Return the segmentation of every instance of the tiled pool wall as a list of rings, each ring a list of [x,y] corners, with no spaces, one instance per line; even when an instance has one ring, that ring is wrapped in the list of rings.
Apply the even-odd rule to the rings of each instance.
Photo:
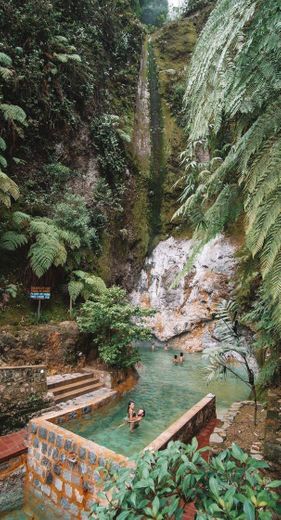
[[[62,511],[62,516],[65,520],[77,518],[82,520],[87,519],[92,506],[98,499],[98,493],[103,489],[105,477],[97,471],[98,466],[106,468],[113,464],[120,465],[133,465],[127,458],[82,437],[64,429],[61,425],[74,418],[82,417],[89,414],[108,402],[109,398],[107,398],[86,406],[56,413],[51,413],[45,416],[31,421],[29,427],[29,443],[27,473],[28,488],[46,503],[50,500]],[[208,421],[216,416],[215,403],[215,397],[209,394],[187,412],[156,439],[146,448],[155,450],[164,449],[169,441],[178,439],[188,443]]]

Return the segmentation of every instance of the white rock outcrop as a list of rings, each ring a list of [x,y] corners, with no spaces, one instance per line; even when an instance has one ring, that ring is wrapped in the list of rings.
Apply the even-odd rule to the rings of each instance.
[[[234,243],[220,234],[205,246],[197,258],[191,271],[186,275],[180,278],[176,287],[171,287],[175,280],[184,267],[191,253],[194,242],[190,240],[176,239],[172,237],[158,244],[146,261],[136,288],[130,297],[134,303],[147,308],[153,308],[157,311],[154,316],[148,319],[148,323],[152,328],[155,335],[160,341],[168,341],[175,347],[188,351],[200,351],[213,344],[212,335],[214,324],[213,317],[218,303],[224,299],[229,299],[233,286],[233,280],[236,264],[234,256],[236,248]]]

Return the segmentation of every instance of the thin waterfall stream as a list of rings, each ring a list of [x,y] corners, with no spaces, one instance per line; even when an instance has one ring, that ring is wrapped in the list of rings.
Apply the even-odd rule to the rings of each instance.
[[[158,74],[157,66],[154,53],[153,45],[150,38],[148,45],[148,70],[150,101],[150,124],[151,146],[151,160],[150,164],[151,178],[150,184],[151,218],[151,243],[155,237],[161,233],[161,211],[163,192],[163,184],[165,176],[164,137],[163,139],[163,121],[161,103],[161,96],[159,91]]]

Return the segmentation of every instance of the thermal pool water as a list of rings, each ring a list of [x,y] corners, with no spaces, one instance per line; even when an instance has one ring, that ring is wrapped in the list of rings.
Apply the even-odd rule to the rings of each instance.
[[[140,377],[138,383],[134,389],[87,418],[81,420],[74,420],[64,425],[71,431],[123,455],[132,456],[142,450],[172,423],[209,392],[214,393],[217,398],[217,412],[222,411],[230,406],[234,401],[246,399],[249,395],[249,388],[234,377],[228,377],[225,381],[214,382],[208,385],[206,383],[206,363],[201,354],[186,354],[184,364],[178,366],[173,364],[174,350],[164,351],[162,347],[152,351],[151,347],[141,348],[142,366],[138,369]],[[130,399],[134,400],[137,408],[145,408],[146,416],[139,427],[131,434],[129,427],[124,421],[127,411],[127,404]]]

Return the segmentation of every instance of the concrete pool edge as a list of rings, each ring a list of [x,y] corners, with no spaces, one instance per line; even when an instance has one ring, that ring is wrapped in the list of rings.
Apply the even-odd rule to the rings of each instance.
[[[216,397],[212,394],[208,394],[186,412],[177,420],[173,423],[146,447],[145,450],[158,451],[166,448],[169,442],[172,441],[179,440],[185,443],[190,442],[195,435],[212,419],[216,418]]]
[[[27,465],[27,490],[46,503],[50,501],[62,512],[64,520],[87,519],[93,504],[99,499],[98,493],[103,490],[104,481],[106,473],[100,477],[96,469],[102,467],[106,470],[110,465],[123,466],[135,466],[128,458],[68,430],[60,425],[76,417],[82,417],[89,414],[107,403],[117,395],[114,391],[111,396],[101,397],[92,402],[57,412],[51,412],[29,422],[29,433]],[[188,443],[211,419],[216,417],[215,395],[208,394],[172,424],[144,449],[156,451],[164,449],[171,440],[180,440]]]

